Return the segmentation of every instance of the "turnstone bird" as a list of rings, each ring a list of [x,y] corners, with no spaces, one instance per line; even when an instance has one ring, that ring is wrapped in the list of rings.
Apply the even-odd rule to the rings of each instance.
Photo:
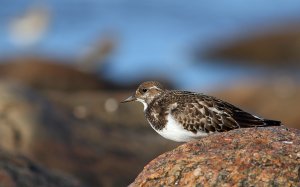
[[[124,102],[138,101],[143,103],[145,116],[153,129],[159,134],[165,138],[179,142],[185,142],[199,138],[215,132],[222,132],[240,128],[260,127],[271,126],[280,126],[281,122],[279,121],[264,119],[246,112],[231,104],[211,96],[203,95],[205,94],[186,91],[168,90],[163,87],[159,82],[151,81],[140,84],[134,95],[123,101]]]

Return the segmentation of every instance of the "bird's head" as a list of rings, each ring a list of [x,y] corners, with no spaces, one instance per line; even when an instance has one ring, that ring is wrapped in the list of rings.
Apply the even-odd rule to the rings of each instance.
[[[148,81],[140,84],[135,93],[131,96],[123,101],[122,102],[122,103],[134,101],[138,101],[144,104],[144,111],[150,103],[157,97],[162,94],[165,90],[162,85],[158,82],[154,81]]]

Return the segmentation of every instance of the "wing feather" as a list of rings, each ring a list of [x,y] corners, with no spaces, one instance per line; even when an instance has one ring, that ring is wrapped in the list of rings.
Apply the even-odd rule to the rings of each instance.
[[[178,91],[174,93],[174,97],[176,101],[176,107],[171,110],[170,113],[179,123],[183,124],[184,128],[193,132],[196,133],[199,131],[210,132],[219,132],[226,131],[234,129],[241,127],[243,128],[259,126],[265,126],[263,119],[257,117],[245,112],[238,108],[230,104],[219,99],[201,94],[190,92],[182,92]]]

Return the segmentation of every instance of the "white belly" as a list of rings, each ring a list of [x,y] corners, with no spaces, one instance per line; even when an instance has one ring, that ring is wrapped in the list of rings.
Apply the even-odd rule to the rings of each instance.
[[[150,124],[153,129],[159,134],[165,138],[168,139],[178,142],[186,142],[197,139],[198,138],[203,137],[208,135],[208,133],[197,131],[199,132],[195,133],[188,131],[182,127],[179,123],[175,121],[171,115],[169,114],[167,118],[168,120],[168,122],[165,128],[161,130],[157,130],[153,127],[151,123]]]

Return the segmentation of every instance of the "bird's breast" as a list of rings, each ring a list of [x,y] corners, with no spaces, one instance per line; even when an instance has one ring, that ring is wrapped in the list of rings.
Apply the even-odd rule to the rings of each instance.
[[[208,133],[203,132],[199,131],[196,133],[194,133],[183,128],[183,126],[175,120],[171,114],[168,114],[167,117],[167,121],[165,126],[161,129],[160,130],[156,129],[154,125],[148,120],[149,123],[154,130],[159,134],[165,138],[168,139],[178,142],[187,142],[198,138],[203,137],[208,135]]]

